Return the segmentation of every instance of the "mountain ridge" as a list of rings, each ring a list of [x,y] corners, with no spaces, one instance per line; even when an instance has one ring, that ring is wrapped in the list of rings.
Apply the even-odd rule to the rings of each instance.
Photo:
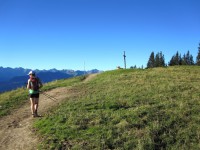
[[[0,93],[15,89],[21,87],[25,86],[26,83],[29,77],[27,75],[30,70],[31,72],[31,69],[25,69],[20,67],[18,68],[14,68],[6,67],[8,68],[0,67]],[[53,69],[47,70],[43,70],[35,69],[36,75],[37,76],[41,79],[43,83],[45,83],[56,80],[74,77],[76,76],[80,76],[85,74],[89,74],[101,72],[99,70],[95,69],[87,71],[75,70],[68,69],[58,70],[54,68]]]

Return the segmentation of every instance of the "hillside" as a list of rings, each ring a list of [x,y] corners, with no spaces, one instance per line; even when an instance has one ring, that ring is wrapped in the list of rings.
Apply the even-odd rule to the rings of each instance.
[[[86,82],[82,82],[82,79],[78,78],[72,82],[69,80],[63,80],[47,86],[45,90],[51,94],[50,88],[55,90],[59,87],[68,88],[67,92],[54,93],[56,97],[61,96],[63,100],[58,103],[61,103],[52,109],[44,110],[45,116],[39,119],[35,119],[32,132],[38,136],[40,140],[39,149],[200,149],[199,141],[200,141],[200,93],[200,67],[195,66],[193,67],[182,66],[180,67],[157,68],[144,70],[141,69],[121,70],[110,71],[99,74]]]

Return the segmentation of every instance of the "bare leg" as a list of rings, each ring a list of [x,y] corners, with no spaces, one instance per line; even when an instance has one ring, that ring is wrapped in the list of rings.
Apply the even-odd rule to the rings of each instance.
[[[34,98],[30,98],[31,106],[31,111],[34,118],[35,112],[35,99]]]
[[[37,109],[38,111],[39,102],[39,98],[35,98],[34,101],[35,102],[34,105],[35,111],[35,115],[38,116]]]

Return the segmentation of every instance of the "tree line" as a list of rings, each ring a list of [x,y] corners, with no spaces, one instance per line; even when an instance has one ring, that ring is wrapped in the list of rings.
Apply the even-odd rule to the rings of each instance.
[[[196,57],[196,61],[194,61],[193,56],[190,54],[189,49],[185,55],[184,53],[182,57],[181,55],[182,54],[177,51],[175,55],[173,55],[168,64],[168,65],[169,66],[182,65],[196,65],[200,66],[200,44],[199,42],[198,53]],[[165,59],[164,54],[161,53],[163,52],[158,52],[156,55],[153,51],[150,55],[149,59],[147,63],[147,68],[162,67],[163,67],[167,66],[167,64],[165,63]]]

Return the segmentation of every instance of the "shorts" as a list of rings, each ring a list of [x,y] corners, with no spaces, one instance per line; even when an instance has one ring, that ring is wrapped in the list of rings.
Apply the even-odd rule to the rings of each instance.
[[[35,94],[29,94],[30,98],[39,98],[39,93]]]

